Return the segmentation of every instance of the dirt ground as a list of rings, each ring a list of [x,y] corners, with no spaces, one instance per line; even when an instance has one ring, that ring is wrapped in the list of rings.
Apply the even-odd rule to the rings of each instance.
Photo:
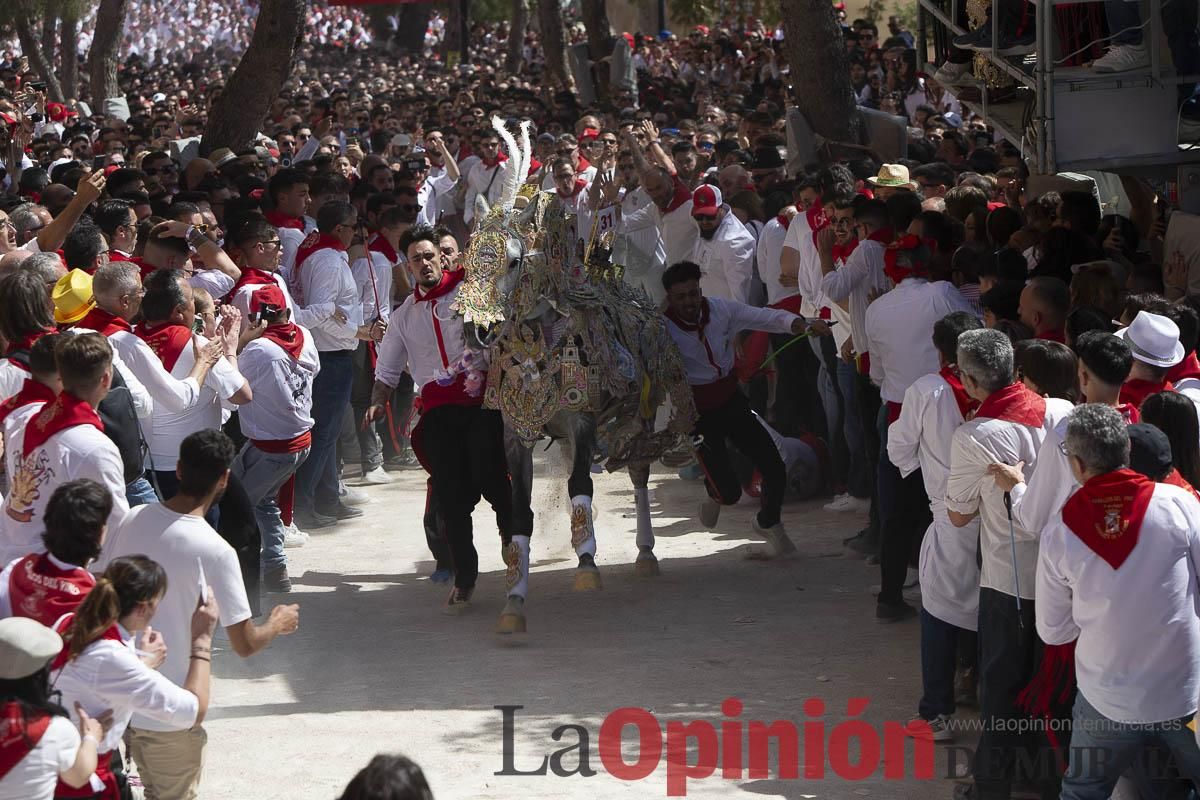
[[[934,779],[886,779],[883,761],[863,780],[848,780],[831,769],[850,698],[867,698],[863,718],[875,729],[911,718],[920,692],[918,623],[876,624],[872,591],[879,570],[844,556],[841,540],[865,524],[865,515],[824,513],[821,501],[788,504],[783,518],[801,553],[794,561],[766,563],[744,560],[754,499],[724,510],[717,532],[704,531],[694,514],[704,488],[659,468],[652,478],[654,519],[663,574],[653,579],[634,577],[633,495],[625,475],[596,475],[598,555],[605,588],[596,594],[571,592],[573,566],[565,498],[565,473],[554,458],[539,457],[528,635],[504,640],[492,632],[505,597],[500,547],[490,510],[477,509],[475,520],[482,572],[472,610],[458,619],[439,613],[448,590],[427,580],[431,567],[421,524],[425,474],[415,471],[396,473],[393,485],[371,488],[365,517],[327,532],[315,532],[307,546],[288,551],[294,589],[287,601],[301,604],[301,629],[248,661],[240,659],[223,643],[217,656],[202,797],[244,800],[334,800],[351,777],[378,752],[403,752],[423,766],[436,798],[651,798],[668,796],[666,747],[653,773],[641,780],[621,780],[607,772],[600,753],[601,724],[610,711],[636,706],[652,711],[661,727],[705,719],[722,731],[722,702],[733,696],[745,706],[739,720],[823,724],[830,751],[822,778],[803,778],[806,755],[815,738],[800,737],[800,779],[781,779],[774,747],[768,776],[723,779],[720,773],[685,783],[688,797],[877,798],[950,797],[945,748],[939,746]],[[593,776],[504,775],[503,714],[494,706],[515,706],[513,768],[533,772],[549,754],[579,743],[577,728],[551,735],[562,724],[584,726]],[[579,747],[555,762],[565,772],[579,768]],[[635,763],[635,727],[626,728],[624,759]],[[824,713],[805,714],[810,697],[824,701]],[[902,773],[914,774],[911,741]],[[884,752],[899,772],[894,746]]]

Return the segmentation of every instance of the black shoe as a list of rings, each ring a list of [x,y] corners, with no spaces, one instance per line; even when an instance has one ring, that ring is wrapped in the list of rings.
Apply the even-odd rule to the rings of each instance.
[[[848,546],[852,542],[869,535],[870,529],[866,528],[861,530],[853,536],[847,537],[842,540],[844,546]]]
[[[467,588],[461,588],[456,586],[452,588],[442,612],[448,615],[458,615],[464,613],[470,606],[470,601],[475,587]]]
[[[877,621],[881,623],[891,623],[898,622],[909,619],[916,616],[917,612],[914,607],[903,601],[896,603],[877,601],[876,616]]]
[[[1002,33],[997,44],[997,54],[1004,56],[1024,55],[1036,51],[1036,38],[1034,32],[1030,29],[1019,35],[1007,35]]]
[[[318,509],[317,514],[327,517],[331,517],[336,521],[351,519],[363,516],[364,512],[362,509],[339,502],[334,507]]]
[[[879,538],[871,535],[867,530],[858,535],[845,544],[849,555],[860,558],[865,558],[877,553],[879,546]]]
[[[422,468],[415,455],[411,450],[406,448],[402,454],[386,460],[383,465],[384,470],[389,472],[410,469]]]
[[[288,593],[293,589],[288,575],[286,565],[277,569],[265,573],[262,578],[262,586],[263,590],[269,593]]]
[[[336,523],[336,519],[329,515],[323,514],[312,510],[296,508],[294,512],[294,521],[297,527],[302,530],[309,531],[329,527]]]
[[[991,47],[992,31],[991,21],[989,20],[978,28],[956,37],[952,41],[953,46],[960,49],[987,49]]]

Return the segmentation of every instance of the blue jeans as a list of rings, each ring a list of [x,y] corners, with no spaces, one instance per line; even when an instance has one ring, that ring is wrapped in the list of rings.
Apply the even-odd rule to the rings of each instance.
[[[240,480],[253,507],[262,540],[261,570],[264,575],[287,565],[283,547],[284,531],[276,498],[281,487],[298,470],[310,453],[308,449],[293,453],[270,453],[263,451],[250,442],[246,442],[232,465],[232,471]]]
[[[1193,782],[1200,780],[1200,752],[1193,732],[1186,727],[1192,717],[1151,724],[1130,725],[1110,720],[1098,711],[1078,691],[1073,712],[1070,765],[1062,783],[1062,800],[1102,800],[1109,797],[1122,773],[1150,748],[1161,744],[1169,752],[1176,768]],[[1159,770],[1151,767],[1146,777],[1157,779]]]
[[[955,710],[954,686],[958,657],[958,647],[959,637],[969,632],[935,617],[923,608],[920,613],[921,631],[921,642],[922,696],[919,702],[918,714],[929,721],[939,715],[952,715]]]
[[[141,505],[161,502],[149,480],[144,475],[126,486],[126,497],[128,505],[132,508]]]
[[[1113,45],[1137,45],[1142,43],[1142,31],[1137,27],[1141,25],[1140,3],[1136,0],[1129,2],[1125,0],[1106,0],[1105,7],[1105,12],[1110,34],[1114,34],[1112,41]]]
[[[855,365],[843,361],[839,358],[837,362],[837,381],[841,396],[843,413],[843,430],[849,453],[849,466],[847,476],[847,491],[856,498],[869,498],[871,494],[871,483],[861,419],[856,391],[857,373]]]
[[[297,509],[309,510],[334,507],[338,502],[338,475],[337,446],[346,410],[350,403],[353,380],[353,350],[319,352],[320,370],[313,382],[312,408],[311,412],[314,422],[311,451],[297,474],[295,498]]]

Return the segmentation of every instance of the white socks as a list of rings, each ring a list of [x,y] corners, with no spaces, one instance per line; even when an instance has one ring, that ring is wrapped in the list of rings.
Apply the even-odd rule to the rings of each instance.
[[[518,550],[518,561],[519,576],[515,584],[509,588],[508,594],[519,596],[523,599],[527,598],[529,575],[530,551],[530,536],[514,535],[511,540]]]
[[[634,489],[637,524],[636,531],[636,543],[639,549],[643,547],[654,548],[654,538],[650,510],[649,489],[644,487]]]
[[[580,495],[571,498],[572,507],[571,522],[572,544],[578,556],[586,554],[594,557],[596,553],[596,542],[592,517],[591,496]]]

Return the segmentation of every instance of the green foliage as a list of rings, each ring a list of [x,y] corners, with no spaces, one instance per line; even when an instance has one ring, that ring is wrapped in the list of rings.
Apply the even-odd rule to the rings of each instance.
[[[902,0],[896,4],[893,12],[898,18],[904,28],[910,31],[915,32],[918,26],[918,5],[917,0]]]
[[[710,25],[721,17],[722,3],[718,0],[667,0],[670,18],[677,26],[681,24],[688,26],[702,24]]]
[[[882,22],[888,13],[886,0],[869,0],[864,10],[864,15],[867,20],[878,25]]]

